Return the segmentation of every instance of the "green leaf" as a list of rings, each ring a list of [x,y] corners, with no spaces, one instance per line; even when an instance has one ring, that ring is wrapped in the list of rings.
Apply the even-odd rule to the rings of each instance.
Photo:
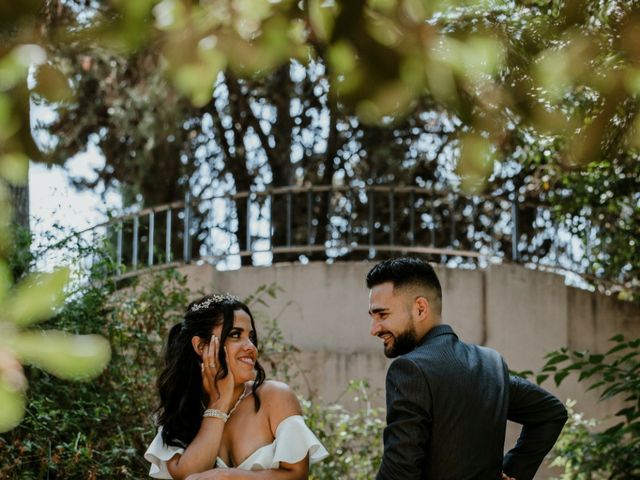
[[[565,378],[569,375],[569,372],[567,371],[559,371],[554,377],[555,382],[558,387],[564,379]]]
[[[626,343],[621,343],[614,347],[609,350],[606,354],[607,356],[617,352],[624,349],[628,348],[628,344]]]
[[[540,384],[546,380],[549,376],[550,375],[545,374],[541,374],[536,376],[536,383],[539,384]]]
[[[589,357],[589,362],[593,364],[597,364],[601,363],[604,358],[604,355],[600,354],[594,354]]]
[[[70,101],[73,97],[73,92],[71,89],[68,78],[57,68],[49,64],[42,64],[36,70],[34,76],[35,84],[33,90],[36,94],[41,96],[50,102],[65,102]]]
[[[21,283],[4,307],[6,318],[18,325],[24,326],[47,319],[52,315],[54,309],[62,305],[64,301],[64,290],[69,278],[69,271],[65,269],[60,269],[50,273],[37,273],[31,275]]]
[[[578,379],[579,382],[584,380],[585,379],[591,377],[594,372],[591,370],[585,370],[581,372]]]
[[[461,182],[461,187],[466,193],[475,194],[483,190],[487,178],[493,170],[495,159],[494,149],[489,141],[478,134],[466,134],[461,139],[461,152],[456,169],[456,173],[460,176]]]
[[[12,284],[12,279],[11,272],[8,266],[4,261],[0,260],[0,306],[2,302],[10,288]]]
[[[19,334],[9,343],[9,347],[15,352],[17,357],[24,362],[40,367],[63,379],[81,380],[96,377],[104,370],[111,357],[111,349],[107,340],[99,335],[72,335],[58,331],[40,331],[38,332],[27,332]]]
[[[623,423],[619,423],[615,425],[602,432],[602,435],[609,435],[614,434],[621,430],[624,426],[624,424]]]
[[[322,40],[327,40],[330,38],[333,31],[335,20],[334,16],[336,7],[331,7],[332,2],[323,2],[320,0],[310,0],[308,6],[310,24],[316,36]]]
[[[593,390],[607,383],[608,382],[602,381],[600,381],[593,384],[587,388],[587,391]]]
[[[617,395],[623,391],[624,391],[625,387],[621,384],[619,383],[615,383],[607,388],[600,396],[600,399],[603,400],[610,398]]]
[[[609,341],[616,342],[620,342],[624,341],[624,336],[623,334],[619,334],[610,338]]]
[[[633,418],[637,417],[638,413],[637,409],[633,407],[628,407],[622,409],[615,413],[615,416],[623,416],[626,418],[627,422],[630,422]]]
[[[567,367],[564,368],[567,370],[579,370],[583,368],[586,364],[586,362],[577,362],[573,364],[572,364]]]
[[[564,361],[570,358],[568,357],[570,356],[563,354],[559,354],[554,356],[547,361],[546,366],[548,366],[556,364]]]
[[[631,359],[637,356],[640,352],[636,351],[633,351],[628,353],[622,357],[616,360],[615,364],[617,365],[624,364],[630,360]]]

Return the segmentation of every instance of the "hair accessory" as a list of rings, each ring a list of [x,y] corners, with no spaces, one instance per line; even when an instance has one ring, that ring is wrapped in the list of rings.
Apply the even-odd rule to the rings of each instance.
[[[196,312],[201,310],[206,309],[215,304],[221,303],[225,301],[235,302],[239,301],[239,298],[228,293],[224,293],[222,294],[214,294],[209,297],[205,300],[199,303],[194,304],[189,311]]]

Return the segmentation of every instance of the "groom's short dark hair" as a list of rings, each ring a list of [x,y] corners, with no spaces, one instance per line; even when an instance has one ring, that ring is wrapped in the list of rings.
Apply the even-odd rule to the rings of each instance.
[[[438,300],[442,301],[442,289],[438,278],[432,266],[428,263],[420,259],[413,257],[399,257],[380,262],[371,269],[367,275],[366,280],[367,288],[372,288],[383,283],[392,282],[394,286],[394,290],[406,286],[414,285],[428,288],[433,291]]]

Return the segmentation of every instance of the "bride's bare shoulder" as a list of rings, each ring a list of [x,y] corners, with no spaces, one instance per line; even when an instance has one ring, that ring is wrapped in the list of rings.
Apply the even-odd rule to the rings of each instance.
[[[267,401],[280,402],[294,401],[298,405],[298,401],[294,391],[290,386],[283,382],[272,380],[267,380],[258,388],[258,393],[263,401],[263,398],[266,403]]]
[[[268,380],[263,383],[258,390],[260,397],[261,403],[266,410],[273,433],[283,419],[293,415],[299,415],[302,413],[300,404],[292,388],[285,383],[272,380]]]

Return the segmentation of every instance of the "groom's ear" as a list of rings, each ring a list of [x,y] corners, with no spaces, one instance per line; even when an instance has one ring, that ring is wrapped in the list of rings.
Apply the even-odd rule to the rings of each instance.
[[[414,307],[416,311],[416,315],[419,320],[423,321],[427,320],[430,316],[431,311],[430,306],[429,300],[424,296],[420,296],[415,299]]]

